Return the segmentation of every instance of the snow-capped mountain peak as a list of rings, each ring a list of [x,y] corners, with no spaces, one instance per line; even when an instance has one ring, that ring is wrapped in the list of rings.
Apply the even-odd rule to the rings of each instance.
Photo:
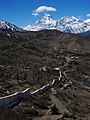
[[[84,21],[86,22],[84,23],[90,23],[90,19],[88,19]]]
[[[61,18],[61,21],[64,23],[69,23],[78,21],[78,18],[74,17],[75,16],[67,17],[69,16],[65,16]]]
[[[56,22],[56,20],[54,20],[50,14],[44,14],[46,15],[42,17],[41,22],[45,23],[46,24],[53,24],[51,23]]]
[[[51,19],[53,17],[49,14],[45,13],[45,16],[43,16],[43,19]]]
[[[23,31],[23,29],[16,26],[15,25],[5,21],[5,20],[0,19],[0,29],[6,30],[17,31]]]
[[[76,17],[72,16],[71,17],[65,16],[60,19],[57,20],[53,19],[51,15],[49,14],[45,14],[45,16],[44,16],[39,20],[34,23],[36,24],[26,26],[25,28],[24,26],[24,30],[35,31],[39,31],[45,29],[54,29],[64,32],[75,33],[73,34],[83,33],[89,31],[90,31],[90,19],[84,20],[80,19]]]
[[[52,18],[53,17],[49,14],[44,14],[46,15],[42,17],[41,20],[36,21],[36,24],[42,23],[43,24],[54,24],[52,23],[56,22],[56,20]]]
[[[45,16],[44,16],[39,20],[36,21],[35,24],[31,25],[29,25],[23,28],[24,30],[33,31],[37,31],[45,29],[57,29],[55,28],[57,20],[56,22],[55,18],[54,20],[50,14],[45,14]]]

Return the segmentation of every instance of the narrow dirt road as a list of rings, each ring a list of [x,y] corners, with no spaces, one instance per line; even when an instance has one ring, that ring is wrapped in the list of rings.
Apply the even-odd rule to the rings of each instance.
[[[52,101],[61,114],[64,114],[65,112],[68,113],[69,113],[69,112],[63,104],[62,101],[61,101],[55,96],[56,92],[53,87],[51,90],[52,92],[49,96]]]

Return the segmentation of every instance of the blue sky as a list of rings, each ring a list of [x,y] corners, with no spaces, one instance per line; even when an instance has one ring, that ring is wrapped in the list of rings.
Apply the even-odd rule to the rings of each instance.
[[[0,0],[0,18],[15,24],[18,26],[26,26],[26,25],[34,23],[35,21],[41,18],[44,14],[44,12],[42,11],[38,13],[39,12],[35,12],[36,9],[41,6],[51,7],[55,9],[55,11],[47,11],[47,13],[51,14],[53,18],[54,17],[56,19],[60,18],[64,16],[73,16],[80,17],[82,19],[86,19],[90,18],[90,17],[85,16],[88,14],[90,14],[90,0]],[[36,17],[32,15],[32,13],[36,13],[40,15]],[[89,16],[90,16],[90,15],[87,15]]]

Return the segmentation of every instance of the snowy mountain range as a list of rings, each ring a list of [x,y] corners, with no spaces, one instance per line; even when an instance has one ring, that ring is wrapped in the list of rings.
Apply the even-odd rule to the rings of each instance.
[[[4,30],[17,31],[23,31],[23,29],[18,27],[15,25],[5,21],[5,20],[0,19],[0,30]]]
[[[57,30],[63,32],[78,34],[80,33],[81,34],[83,33],[88,34],[86,33],[90,34],[90,19],[84,20],[79,19],[73,16],[70,17],[66,16],[65,16],[60,19],[56,19],[58,20],[51,18],[53,17],[49,14],[45,14],[45,16],[43,16],[40,20],[36,21],[33,25],[29,25],[25,27],[20,28],[15,25],[5,21],[1,19],[0,20],[0,30],[5,30],[18,31],[22,32],[23,31],[38,31],[46,29],[51,30]]]
[[[35,24],[26,26],[27,27],[23,27],[24,30],[33,31],[38,31],[42,30],[47,29],[51,30],[52,29],[58,30],[64,32],[72,33],[76,34],[90,32],[90,19],[84,20],[79,19],[73,16],[69,17],[68,16],[62,17],[63,18],[57,20],[52,18],[53,17],[49,14],[45,14],[45,16],[41,18],[41,20],[36,21]]]

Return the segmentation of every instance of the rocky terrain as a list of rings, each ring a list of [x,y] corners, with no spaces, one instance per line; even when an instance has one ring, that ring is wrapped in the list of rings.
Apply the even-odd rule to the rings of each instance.
[[[56,120],[89,120],[90,118],[90,36],[83,36],[70,34],[62,33],[58,31],[42,30],[44,31],[34,32],[10,32],[6,31],[4,32],[0,32],[0,97],[5,96],[14,93],[18,91],[21,91],[29,87],[32,91],[36,90],[41,87],[52,82],[55,79],[58,83],[58,81],[60,77],[59,69],[61,72],[62,79],[59,81],[58,86],[57,86],[41,94],[39,94],[35,96],[31,96],[23,99],[18,105],[13,108],[8,109],[2,108],[0,110],[0,120]]]

